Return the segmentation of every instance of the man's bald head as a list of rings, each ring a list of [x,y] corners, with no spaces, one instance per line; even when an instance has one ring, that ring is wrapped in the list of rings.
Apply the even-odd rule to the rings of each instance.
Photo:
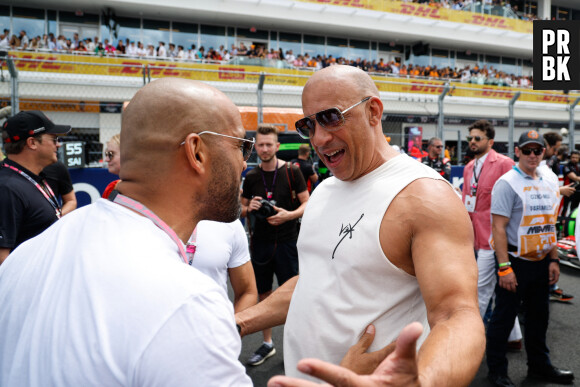
[[[121,136],[121,157],[123,161],[120,176],[122,180],[133,180],[139,177],[157,175],[163,176],[174,166],[170,159],[175,156],[180,144],[189,133],[210,130],[218,132],[227,132],[230,127],[238,125],[239,111],[227,96],[215,88],[197,81],[173,78],[165,78],[154,81],[142,88],[133,98],[123,113]]]
[[[311,76],[304,87],[303,96],[307,94],[310,88],[319,88],[321,83],[332,86],[329,92],[335,93],[339,91],[349,96],[355,93],[364,96],[373,96],[380,97],[379,92],[373,80],[367,73],[356,67],[344,65],[333,65],[316,72]]]

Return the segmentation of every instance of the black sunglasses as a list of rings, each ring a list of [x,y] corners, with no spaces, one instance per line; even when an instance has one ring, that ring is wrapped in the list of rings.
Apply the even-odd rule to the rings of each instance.
[[[544,149],[545,148],[528,148],[524,149],[520,149],[521,153],[524,155],[529,156],[533,151],[534,155],[539,156],[541,155]]]
[[[310,117],[314,116],[317,122],[328,131],[332,132],[338,130],[338,128],[344,124],[345,120],[344,114],[355,107],[369,100],[373,96],[367,96],[359,102],[349,107],[342,111],[336,107],[324,110],[321,111],[298,120],[295,124],[296,129],[300,136],[305,139],[309,139],[314,133],[316,122]]]
[[[485,139],[485,137],[477,136],[468,136],[466,137],[468,142],[471,142],[472,138],[473,139],[477,142],[482,141],[480,140]]]
[[[105,157],[111,160],[114,158],[115,152],[113,151],[108,151],[106,152],[105,153]]]

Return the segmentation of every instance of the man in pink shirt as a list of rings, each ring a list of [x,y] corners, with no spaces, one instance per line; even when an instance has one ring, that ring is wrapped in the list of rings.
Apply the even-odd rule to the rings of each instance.
[[[464,167],[462,198],[471,219],[474,231],[475,252],[478,266],[478,294],[481,317],[485,315],[493,294],[497,280],[496,275],[496,265],[494,253],[489,243],[491,232],[491,217],[490,213],[491,201],[491,192],[495,182],[515,165],[513,160],[493,150],[495,131],[493,126],[488,120],[478,120],[470,126],[468,140],[470,149],[476,157]],[[517,319],[509,339],[521,345],[521,333]]]

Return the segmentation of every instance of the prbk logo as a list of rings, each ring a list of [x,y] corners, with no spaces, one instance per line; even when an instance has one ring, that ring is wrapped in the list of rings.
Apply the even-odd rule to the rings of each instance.
[[[580,21],[533,21],[533,71],[534,77],[533,86],[534,90],[575,90],[580,89]]]

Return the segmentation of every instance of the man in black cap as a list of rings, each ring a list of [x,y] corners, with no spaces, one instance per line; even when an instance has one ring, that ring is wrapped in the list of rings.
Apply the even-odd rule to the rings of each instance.
[[[506,357],[507,341],[521,304],[525,313],[524,328],[529,377],[553,383],[568,384],[572,383],[574,376],[572,372],[554,367],[551,362],[546,340],[549,316],[549,286],[556,283],[559,277],[559,261],[556,248],[555,223],[558,215],[559,187],[557,179],[545,168],[539,168],[545,149],[544,141],[536,131],[530,130],[521,135],[515,152],[520,161],[515,167],[500,177],[494,186],[491,194],[492,244],[497,259],[499,280],[496,289],[495,307],[487,331],[487,362],[489,370],[489,378],[494,385],[506,387],[515,386],[508,376],[508,362]]]
[[[70,130],[71,126],[56,125],[52,122],[40,111],[28,111],[19,113],[12,117],[7,119],[3,126],[2,136],[6,157],[0,166],[0,264],[5,260],[12,250],[25,241],[39,234],[61,217],[61,209],[54,194],[45,180],[41,172],[43,168],[57,162],[57,151],[60,146],[57,136],[67,134]]]

